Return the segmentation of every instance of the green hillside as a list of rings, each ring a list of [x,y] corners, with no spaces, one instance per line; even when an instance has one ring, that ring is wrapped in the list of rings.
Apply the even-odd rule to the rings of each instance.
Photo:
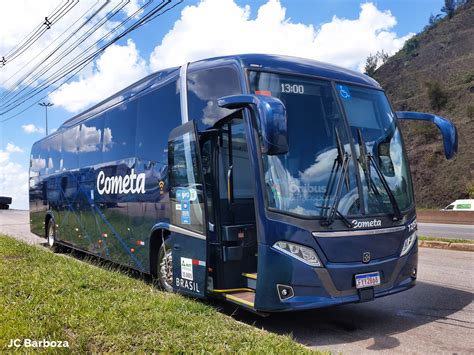
[[[393,56],[375,72],[374,78],[384,87],[395,109],[430,112],[452,119],[458,128],[459,142],[459,152],[455,160],[445,161],[441,137],[434,126],[421,122],[401,123],[410,161],[418,207],[443,207],[455,199],[468,197],[474,193],[474,8],[474,2],[470,0],[467,4],[457,9],[452,18],[447,16],[426,30],[407,41],[403,49]]]

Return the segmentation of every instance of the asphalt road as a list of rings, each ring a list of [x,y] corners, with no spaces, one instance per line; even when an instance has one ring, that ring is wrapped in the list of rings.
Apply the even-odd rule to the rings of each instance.
[[[439,237],[459,239],[469,239],[474,240],[474,225],[447,224],[429,223],[418,223],[418,227],[419,235],[435,237]]]
[[[214,306],[238,320],[274,333],[283,334],[291,334],[295,340],[312,348],[348,354],[368,354],[378,352],[432,354],[441,353],[474,354],[474,307],[473,303],[474,285],[474,253],[457,251],[420,248],[418,283],[413,289],[367,303],[355,304],[310,311],[274,314],[265,319],[226,303],[210,302]],[[0,233],[7,233],[30,243],[44,242],[44,240],[29,233],[28,214],[24,211],[0,211]]]
[[[473,304],[474,280],[474,253],[457,251],[420,248],[419,257],[419,273],[417,285],[408,291],[366,303],[354,304],[304,312],[274,314],[267,318],[261,318],[228,305],[223,305],[224,312],[241,321],[266,330],[280,334],[291,334],[295,340],[315,349],[331,351],[335,353],[341,352],[345,354],[405,353],[428,354],[474,354],[474,308]]]

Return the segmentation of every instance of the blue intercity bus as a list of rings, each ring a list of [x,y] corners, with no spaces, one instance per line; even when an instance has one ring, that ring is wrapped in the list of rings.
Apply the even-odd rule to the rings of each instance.
[[[406,119],[425,120],[436,124],[442,133],[446,158],[451,159],[457,152],[457,128],[449,121],[436,115],[413,112],[394,112],[379,84],[367,75],[311,60],[271,55],[248,54],[208,59],[157,72],[132,85],[86,111],[64,122],[58,130],[32,145],[30,170],[30,211],[32,232],[45,237],[50,248],[60,245],[84,251],[154,276],[162,289],[199,298],[218,297],[256,312],[302,310],[370,300],[409,289],[415,285],[417,274],[417,228],[414,195],[407,157],[398,121]]]

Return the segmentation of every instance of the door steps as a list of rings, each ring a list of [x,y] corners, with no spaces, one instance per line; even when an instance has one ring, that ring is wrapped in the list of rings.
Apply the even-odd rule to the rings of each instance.
[[[253,291],[238,291],[240,292],[225,293],[225,298],[229,301],[239,305],[242,306],[253,309],[254,308],[255,294]]]
[[[251,289],[256,290],[257,278],[257,273],[242,273],[242,277],[243,275],[246,279],[247,287]]]

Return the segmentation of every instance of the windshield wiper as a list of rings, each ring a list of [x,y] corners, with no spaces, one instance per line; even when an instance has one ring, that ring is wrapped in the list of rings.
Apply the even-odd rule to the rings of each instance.
[[[358,128],[359,151],[360,151],[358,160],[361,165],[364,172],[369,190],[372,188],[377,195],[379,195],[378,189],[373,182],[371,176],[370,170],[370,166],[373,166],[389,198],[391,204],[394,211],[395,216],[394,220],[400,220],[402,217],[398,204],[388,183],[385,177],[378,166],[373,157],[367,150],[367,147],[362,135],[360,128]]]
[[[324,199],[324,206],[326,201],[326,200],[330,195],[332,191],[339,167],[341,167],[341,171],[336,184],[334,201],[331,207],[322,206],[322,209],[329,210],[325,219],[320,222],[321,225],[328,226],[332,224],[336,215],[338,215],[348,227],[353,227],[351,223],[338,211],[338,206],[342,197],[343,186],[345,181],[348,192],[350,188],[348,176],[349,159],[349,155],[345,150],[340,139],[339,133],[336,126],[335,131],[335,136],[338,155],[334,161]],[[335,174],[334,169],[336,169]]]

